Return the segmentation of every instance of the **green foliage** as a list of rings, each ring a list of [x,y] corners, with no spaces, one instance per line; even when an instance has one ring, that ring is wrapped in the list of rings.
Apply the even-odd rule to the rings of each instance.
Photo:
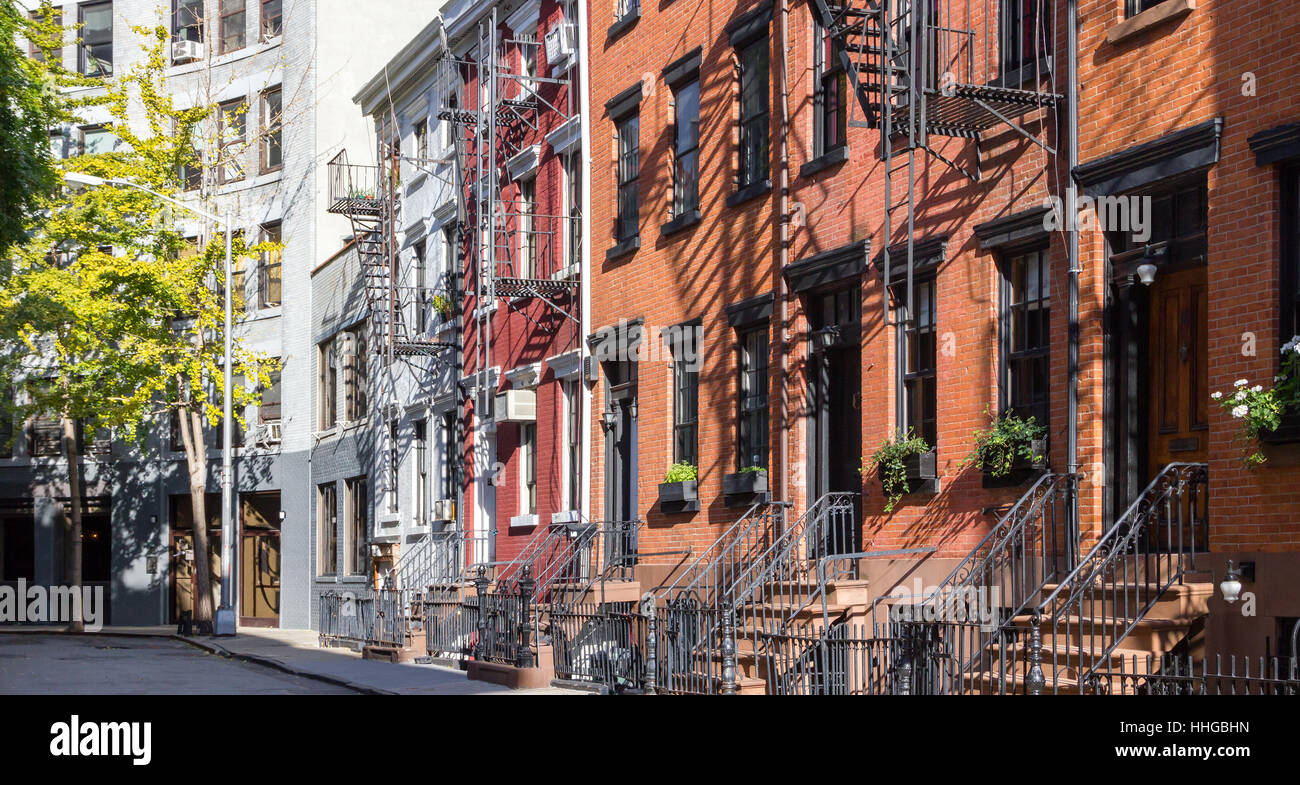
[[[759,466],[745,466],[747,467],[742,467],[739,471],[740,474],[751,473],[766,472],[766,468]]]
[[[450,297],[444,294],[437,294],[432,299],[431,304],[436,313],[438,313],[443,320],[450,320],[453,315],[453,303]]]
[[[210,225],[205,246],[194,250],[176,229],[176,208],[135,188],[107,186],[79,191],[65,187],[47,202],[48,215],[30,239],[11,253],[12,275],[0,291],[0,340],[14,348],[0,356],[0,380],[39,379],[26,385],[33,395],[18,406],[18,416],[47,412],[87,420],[87,427],[115,427],[130,439],[168,410],[177,409],[200,416],[214,427],[221,419],[224,310],[220,286],[224,278],[225,236]],[[104,82],[103,101],[112,118],[107,127],[121,142],[114,151],[68,159],[66,168],[110,179],[128,180],[169,196],[180,193],[179,166],[199,162],[194,130],[212,114],[212,107],[176,109],[166,88],[168,32],[163,26],[134,29],[143,39],[144,58],[122,75]],[[251,382],[251,389],[238,384],[231,390],[236,416],[269,386],[274,363],[234,341],[232,373]],[[233,253],[240,256],[276,249],[273,243],[249,245],[236,236]]]
[[[909,428],[907,432],[898,431],[886,438],[876,450],[867,465],[880,473],[883,492],[886,500],[884,513],[891,513],[903,496],[910,492],[905,461],[909,457],[929,452],[931,447]]]
[[[691,481],[696,481],[698,478],[698,468],[694,465],[685,461],[680,461],[670,466],[663,483],[675,483]]]
[[[971,464],[979,466],[987,475],[997,478],[1004,477],[1019,463],[1027,464],[1044,457],[1034,454],[1033,441],[1047,438],[1047,428],[1037,424],[1032,416],[1026,419],[1009,412],[999,417],[995,417],[989,428],[975,431],[974,436],[975,448],[961,463],[962,467]]]
[[[1216,391],[1210,395],[1232,418],[1241,421],[1238,437],[1247,444],[1243,450],[1244,465],[1255,467],[1267,462],[1259,447],[1259,440],[1262,434],[1278,429],[1285,413],[1300,410],[1300,336],[1293,336],[1282,348],[1282,371],[1274,380],[1274,386],[1268,389],[1259,384],[1251,386],[1246,378],[1235,380],[1233,392],[1226,394]]]

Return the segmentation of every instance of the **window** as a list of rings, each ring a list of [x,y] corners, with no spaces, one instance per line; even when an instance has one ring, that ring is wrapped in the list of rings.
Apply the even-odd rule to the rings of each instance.
[[[232,308],[235,313],[240,314],[245,313],[247,277],[247,259],[243,254],[232,256]],[[234,236],[238,238],[242,233],[236,232]]]
[[[387,489],[387,510],[391,513],[398,513],[399,474],[400,462],[399,439],[399,422],[396,418],[389,422],[388,434]]]
[[[913,287],[916,303],[913,311],[907,303],[905,287],[896,285],[896,298],[902,307],[909,309],[909,321],[903,333],[899,366],[904,378],[904,427],[923,439],[932,447],[936,446],[937,433],[936,352],[935,318],[936,314],[935,279],[929,278],[914,281]]]
[[[430,467],[431,455],[428,442],[428,422],[424,418],[412,422],[415,454],[415,478],[414,489],[415,493],[413,517],[413,522],[420,526],[426,523],[429,507],[429,492],[432,479]]]
[[[564,400],[565,412],[565,440],[566,460],[565,467],[566,475],[564,488],[565,496],[564,502],[566,509],[573,510],[578,509],[581,493],[580,487],[581,477],[581,428],[582,404],[580,382],[575,379],[566,379],[561,381],[561,388]]]
[[[204,15],[203,0],[174,0],[172,6],[172,35],[173,41],[185,41],[199,43],[204,39],[203,31]],[[190,58],[179,58],[173,57],[172,63],[188,62]]]
[[[350,422],[357,422],[366,418],[368,403],[368,346],[363,326],[345,334],[347,345],[347,353],[344,366],[345,374],[345,419]]]
[[[78,10],[81,42],[78,46],[78,70],[83,75],[95,77],[113,75],[113,13],[112,2],[94,2],[81,5]]]
[[[282,301],[282,250],[279,246],[282,240],[281,227],[279,221],[261,226],[261,243],[274,243],[277,247],[272,250],[260,252],[258,263],[259,307],[264,308],[278,307]]]
[[[283,35],[282,0],[261,0],[261,13],[260,36],[263,41]]]
[[[740,333],[739,355],[737,453],[737,469],[753,466],[768,468],[768,412],[768,325],[764,322],[760,327]]]
[[[260,172],[265,173],[279,170],[283,167],[282,124],[282,88],[276,87],[267,90],[262,93],[260,120],[261,124],[260,141]]]
[[[335,426],[337,419],[338,373],[337,340],[331,339],[321,344],[318,351],[319,374],[318,429],[325,430]]]
[[[1046,0],[1002,0],[1000,39],[1002,77],[1005,85],[1018,87],[1024,77],[1032,76],[1036,67],[1046,71],[1052,31],[1052,21],[1050,15],[1051,3]]]
[[[247,112],[247,103],[243,98],[219,104],[218,113],[219,157],[218,176],[219,183],[223,184],[240,180],[244,175],[243,167],[240,161],[245,140]]]
[[[276,422],[281,421],[281,399],[282,395],[281,388],[281,369],[277,368],[269,373],[269,384],[262,392],[259,404],[259,421],[263,423]]]
[[[41,415],[32,418],[28,426],[28,455],[34,457],[54,457],[62,454],[62,418],[57,416]]]
[[[846,143],[846,116],[847,80],[842,66],[837,39],[819,25],[816,29],[817,45],[814,50],[815,70],[814,157],[821,157]]]
[[[38,47],[34,41],[29,41],[29,56],[38,62],[45,62],[45,53]],[[61,64],[63,51],[62,46],[51,50],[51,61],[56,64]],[[59,9],[55,9],[52,18],[52,24],[61,27],[62,25],[62,14]],[[30,11],[30,19],[40,22],[42,19],[41,11],[38,9]]]
[[[81,138],[80,155],[97,155],[112,152],[117,145],[117,137],[105,126],[95,125],[93,126],[85,126],[79,129]]]
[[[517,36],[520,42],[519,46],[522,74],[524,78],[520,80],[520,100],[532,100],[538,85],[535,79],[538,73],[537,69],[538,47],[534,35],[529,33],[521,33]]]
[[[698,406],[699,384],[698,364],[694,352],[697,347],[686,345],[695,343],[684,339],[673,348],[674,353],[673,376],[674,401],[673,406],[673,462],[687,462],[698,467]],[[692,328],[688,331],[694,336],[696,330]]]
[[[450,300],[454,299],[455,294],[453,284],[458,270],[456,236],[455,227],[443,227],[442,234],[443,266],[440,272],[440,279],[437,283],[437,287],[444,296]]]
[[[615,20],[618,21],[628,19],[639,15],[640,4],[639,0],[615,0]]]
[[[173,408],[169,410],[169,420],[168,427],[169,433],[168,446],[170,451],[179,453],[185,450],[183,436],[181,430],[181,417],[187,415],[179,409]]]
[[[338,565],[337,542],[337,492],[335,483],[327,483],[318,486],[317,503],[318,533],[318,574],[324,576],[336,575]]]
[[[1279,346],[1300,333],[1300,164],[1284,168],[1282,174],[1282,200],[1280,225],[1282,229],[1281,245],[1282,261],[1280,267],[1282,275],[1280,309],[1281,313],[1280,330],[1278,337]]]
[[[425,239],[421,239],[412,246],[412,264],[415,277],[415,322],[417,334],[424,334],[428,327],[429,295],[427,276],[426,247]]]
[[[520,462],[519,467],[521,482],[520,514],[536,515],[537,511],[537,485],[536,468],[537,432],[535,423],[520,424]]]
[[[518,217],[519,249],[519,261],[516,275],[521,278],[536,278],[536,230],[534,217],[536,209],[536,180],[531,178],[518,181],[519,213]]]
[[[743,188],[759,184],[768,179],[768,127],[769,123],[768,110],[768,43],[765,37],[744,46],[739,52],[740,68],[740,127],[738,173],[738,187]]]
[[[577,152],[570,152],[562,157],[565,182],[565,213],[567,217],[564,228],[565,236],[565,262],[566,266],[579,264],[581,259],[582,231],[581,158]]]
[[[1127,16],[1134,16],[1158,5],[1165,0],[1126,0],[1127,10]]]
[[[673,217],[687,214],[698,208],[699,142],[699,82],[697,78],[679,86],[675,92],[673,197]]]
[[[415,156],[419,165],[424,165],[428,158],[428,123],[427,118],[422,118],[415,124],[413,133],[415,141]]]
[[[179,127],[173,126],[173,136],[178,137],[177,144],[182,162],[178,165],[177,178],[184,191],[198,190],[202,185],[203,172],[201,146],[198,136],[198,129],[197,125],[190,129],[190,139],[188,145],[179,137],[182,132]]]
[[[223,54],[244,48],[246,41],[246,0],[220,0],[220,53]]]
[[[345,573],[349,575],[366,574],[368,567],[368,528],[367,481],[365,477],[355,477],[345,481],[347,527],[345,537]]]
[[[449,118],[439,120],[440,144],[441,148],[445,150],[451,147],[453,143],[454,121]],[[454,115],[457,111],[458,103],[456,92],[454,90],[449,92],[446,98],[446,105],[450,114]]]
[[[445,500],[455,500],[456,493],[454,469],[457,452],[457,420],[454,412],[450,412],[443,415],[441,421],[442,453],[440,480],[440,497]]]
[[[1041,249],[1009,257],[1003,264],[1004,319],[1002,329],[1002,350],[1005,358],[1003,396],[1003,409],[1023,418],[1032,416],[1037,424],[1048,425],[1049,348],[1050,344],[1050,269],[1047,250]]]
[[[617,126],[618,142],[618,175],[616,240],[620,242],[637,237],[639,233],[638,224],[639,134],[639,116],[634,114],[623,119]]]

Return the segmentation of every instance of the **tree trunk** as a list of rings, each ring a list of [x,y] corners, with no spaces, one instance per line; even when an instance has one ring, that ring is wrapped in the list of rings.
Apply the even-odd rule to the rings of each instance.
[[[77,594],[81,595],[83,554],[82,531],[82,498],[83,494],[76,434],[76,421],[65,415],[62,419],[62,434],[63,452],[67,462],[68,470],[69,495],[70,499],[68,512],[69,526],[67,532],[69,547],[64,550],[68,558],[65,571],[65,581],[76,590]],[[84,629],[83,618],[70,619],[69,630],[79,632]]]
[[[196,586],[194,601],[193,618],[196,628],[210,631],[213,618],[212,587],[206,513],[206,454],[200,413],[183,408],[179,413],[180,429],[187,458],[193,527],[194,567]]]

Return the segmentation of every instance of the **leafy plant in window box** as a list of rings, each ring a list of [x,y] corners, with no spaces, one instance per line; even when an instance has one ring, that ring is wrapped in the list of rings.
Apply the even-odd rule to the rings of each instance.
[[[995,417],[989,428],[975,431],[975,449],[962,462],[961,467],[971,464],[977,465],[987,478],[994,480],[1010,479],[1029,470],[1044,468],[1046,464],[1046,427],[1037,423],[1034,417],[1023,418],[1009,412],[999,417]]]
[[[695,465],[681,460],[670,467],[662,483],[658,486],[660,507],[665,512],[688,512],[698,510],[698,469]]]
[[[445,322],[451,320],[453,313],[453,304],[451,298],[444,294],[437,294],[432,299],[431,304],[433,309],[441,318]]]
[[[897,431],[880,444],[867,464],[877,471],[886,503],[883,511],[890,514],[903,496],[911,492],[911,481],[933,479],[936,475],[935,453],[928,443],[909,428],[907,432]]]
[[[1246,378],[1235,380],[1232,391],[1225,393],[1216,391],[1210,395],[1232,418],[1240,421],[1239,436],[1246,444],[1243,453],[1243,462],[1248,466],[1260,466],[1268,460],[1261,448],[1261,442],[1266,440],[1283,425],[1283,420],[1300,411],[1300,336],[1294,336],[1281,348],[1282,365],[1281,373],[1274,378],[1274,384],[1270,389],[1258,384],[1252,386]]]
[[[766,469],[760,466],[748,466],[740,469],[738,473],[725,475],[723,479],[723,492],[725,496],[732,497],[751,497],[756,494],[766,493],[768,489],[768,477]]]

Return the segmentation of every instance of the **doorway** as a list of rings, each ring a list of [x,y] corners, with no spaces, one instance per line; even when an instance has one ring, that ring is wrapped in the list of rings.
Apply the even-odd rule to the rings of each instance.
[[[637,412],[636,366],[633,361],[622,360],[606,363],[607,396],[606,413],[604,420],[606,451],[606,520],[613,522],[624,522],[637,520],[637,463],[636,446]]]
[[[241,527],[239,584],[240,592],[240,626],[278,627],[280,609],[281,549],[280,495],[278,491],[242,494],[240,509],[240,523]]]
[[[200,557],[194,550],[193,519],[189,493],[169,496],[170,542],[170,557],[171,623],[177,623],[182,612],[193,612],[197,590],[196,559]],[[207,517],[208,559],[211,581],[212,606],[214,610],[220,605],[221,573],[220,565],[221,543],[220,509],[221,499],[220,494],[205,494],[205,513]]]
[[[808,396],[810,421],[807,495],[809,504],[831,492],[859,492],[861,488],[860,466],[862,461],[861,438],[861,312],[859,290],[856,286],[809,296],[810,351]],[[855,501],[854,521],[849,532],[836,537],[829,545],[835,554],[860,551],[857,521],[861,520],[859,495]]]

